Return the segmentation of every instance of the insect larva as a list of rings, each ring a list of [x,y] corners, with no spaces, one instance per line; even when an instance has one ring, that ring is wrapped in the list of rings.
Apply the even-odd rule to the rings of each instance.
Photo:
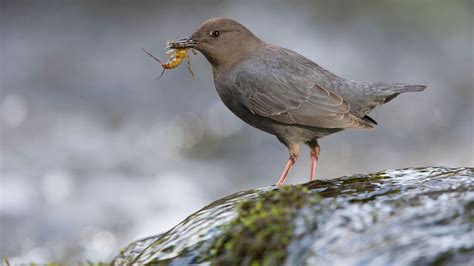
[[[142,50],[154,59],[160,63],[163,68],[163,70],[158,78],[159,80],[163,75],[165,70],[170,69],[171,69],[178,67],[182,62],[185,57],[188,63],[188,69],[190,72],[193,78],[194,78],[194,74],[191,69],[190,59],[188,54],[187,53],[187,49],[189,48],[177,48],[171,50],[167,52],[167,54],[172,53],[174,53],[165,64],[159,60],[150,53],[144,49],[142,49]]]

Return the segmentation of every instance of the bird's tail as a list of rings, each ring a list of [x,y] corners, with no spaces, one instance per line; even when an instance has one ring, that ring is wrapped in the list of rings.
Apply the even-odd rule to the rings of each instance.
[[[397,96],[402,93],[409,92],[415,92],[422,91],[428,86],[415,84],[395,83],[384,83],[380,85],[379,84],[379,88],[383,88],[381,91],[385,96],[383,103],[386,103],[393,99]]]
[[[396,93],[411,92],[423,91],[426,87],[425,85],[412,84],[396,83],[391,83],[391,90]]]

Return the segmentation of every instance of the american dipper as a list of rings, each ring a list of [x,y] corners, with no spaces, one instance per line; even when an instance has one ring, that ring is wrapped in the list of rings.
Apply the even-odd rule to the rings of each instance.
[[[320,151],[318,139],[330,134],[349,128],[354,129],[371,129],[378,123],[367,115],[374,107],[388,102],[401,93],[425,90],[427,86],[397,83],[375,82],[363,82],[344,79],[332,73],[305,57],[291,50],[269,44],[261,40],[240,23],[228,18],[216,18],[205,21],[191,36],[168,43],[170,48],[192,48],[201,52],[212,65],[215,86],[222,101],[237,116],[252,126],[276,136],[289,149],[289,159],[276,185],[282,187],[288,174],[300,155],[300,142],[309,145],[311,157],[311,169],[310,180],[314,179],[315,169]]]

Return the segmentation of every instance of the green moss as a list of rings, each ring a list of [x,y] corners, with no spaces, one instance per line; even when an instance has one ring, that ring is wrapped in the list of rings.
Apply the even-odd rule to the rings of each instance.
[[[382,173],[375,173],[373,174],[369,174],[357,176],[353,176],[350,178],[342,180],[342,184],[346,185],[350,184],[359,183],[364,183],[373,181],[377,181],[383,179],[389,178],[386,174]]]
[[[294,229],[293,220],[299,209],[312,203],[319,202],[321,198],[318,194],[312,193],[308,193],[308,189],[302,186],[288,186],[281,189],[269,191],[260,194],[257,199],[239,202],[236,207],[238,216],[223,228],[224,234],[213,242],[205,259],[209,261],[214,265],[250,265],[254,266],[267,265],[279,265],[283,263],[287,255],[286,249],[292,238]]]

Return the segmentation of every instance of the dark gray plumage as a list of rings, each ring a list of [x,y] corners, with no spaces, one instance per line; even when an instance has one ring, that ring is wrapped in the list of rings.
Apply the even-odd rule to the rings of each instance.
[[[246,28],[237,22],[226,18],[216,18],[204,22],[190,37],[169,43],[171,48],[193,48],[202,52],[213,66],[214,82],[219,95],[226,106],[236,115],[250,125],[274,135],[288,147],[291,156],[277,184],[281,186],[284,182],[288,173],[300,155],[299,144],[306,143],[311,149],[312,166],[310,180],[314,179],[314,172],[319,153],[318,139],[330,134],[347,128],[356,129],[372,129],[376,122],[366,115],[374,108],[391,100],[399,94],[405,92],[422,91],[426,86],[397,83],[351,81],[337,76],[296,52],[263,42]]]

